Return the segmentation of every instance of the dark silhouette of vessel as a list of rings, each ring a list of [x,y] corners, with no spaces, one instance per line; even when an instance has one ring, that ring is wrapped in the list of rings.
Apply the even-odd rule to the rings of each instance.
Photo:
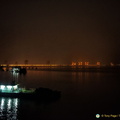
[[[4,97],[17,98],[32,100],[34,100],[44,102],[48,102],[58,100],[61,96],[61,92],[59,91],[54,90],[47,88],[42,88],[42,87],[35,89],[29,89],[17,87],[20,85],[16,84],[15,83],[15,82],[10,83],[12,84],[1,84],[0,87],[0,97]]]

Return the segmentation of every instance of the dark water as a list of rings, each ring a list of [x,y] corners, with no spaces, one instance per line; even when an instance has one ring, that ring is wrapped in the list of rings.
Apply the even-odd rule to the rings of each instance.
[[[92,120],[96,118],[95,116],[97,113],[100,114],[120,114],[120,75],[117,73],[102,73],[94,72],[96,73],[88,72],[67,72],[37,71],[28,71],[28,72],[25,76],[23,75],[16,74],[12,75],[11,73],[7,72],[0,72],[0,82],[6,82],[10,81],[13,79],[19,80],[18,81],[22,87],[32,88],[43,87],[47,87],[56,90],[60,90],[62,93],[61,99],[55,102],[46,104],[44,103],[37,103],[34,101],[25,100],[17,99],[4,98],[0,98],[0,119],[9,120],[25,120],[23,119],[32,120],[89,120],[87,119]]]

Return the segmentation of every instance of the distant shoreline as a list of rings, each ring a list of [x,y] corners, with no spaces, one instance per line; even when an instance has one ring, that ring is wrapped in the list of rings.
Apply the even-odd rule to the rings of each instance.
[[[67,72],[118,72],[116,73],[120,72],[120,67],[103,67],[89,68],[79,68],[75,67],[73,68],[45,68],[33,69],[29,69],[27,70],[36,71],[54,71]]]

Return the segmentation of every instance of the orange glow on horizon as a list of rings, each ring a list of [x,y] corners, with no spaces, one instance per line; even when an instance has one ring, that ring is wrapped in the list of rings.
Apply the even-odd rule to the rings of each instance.
[[[76,62],[72,62],[72,66],[76,66]]]
[[[89,65],[89,62],[85,62],[85,65]]]
[[[78,65],[83,65],[83,63],[82,62],[78,62]]]
[[[99,62],[97,62],[97,65],[100,66],[102,64]]]

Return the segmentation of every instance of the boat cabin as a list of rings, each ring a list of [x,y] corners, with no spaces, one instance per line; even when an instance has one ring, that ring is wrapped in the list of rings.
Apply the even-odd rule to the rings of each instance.
[[[0,87],[0,92],[1,92],[13,93],[11,92],[15,93],[16,92],[17,94],[18,90],[18,84],[1,84]]]

